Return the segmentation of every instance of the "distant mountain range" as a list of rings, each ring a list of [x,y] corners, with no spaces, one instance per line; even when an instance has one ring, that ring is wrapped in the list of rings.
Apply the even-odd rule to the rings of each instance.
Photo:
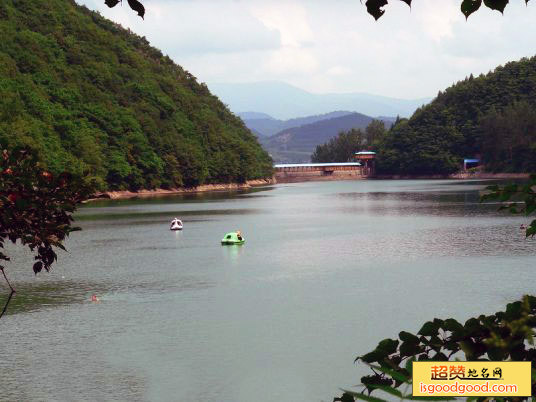
[[[268,82],[245,83],[216,83],[208,84],[209,89],[222,100],[236,114],[242,114],[244,119],[265,119],[264,113],[275,118],[285,120],[295,118],[299,116],[309,116],[320,115],[337,110],[343,110],[362,113],[369,116],[395,116],[408,117],[419,107],[429,102],[432,98],[425,98],[409,100],[393,98],[362,93],[342,93],[314,94],[288,84],[276,81],[266,81]]]
[[[346,113],[344,115],[316,121],[311,123],[285,129],[269,137],[260,137],[260,141],[263,146],[270,154],[276,163],[285,163],[292,162],[297,163],[310,161],[310,157],[317,145],[323,144],[335,136],[340,132],[349,130],[353,128],[358,128],[365,129],[374,118],[358,113]],[[395,118],[383,118],[388,128]],[[306,118],[302,120],[312,119]]]
[[[314,123],[320,121],[352,114],[352,112],[346,111],[337,111],[320,115],[309,116],[285,120],[276,119],[266,113],[248,112],[238,113],[238,116],[242,118],[248,128],[258,136],[271,136],[279,132],[293,127],[297,127]]]

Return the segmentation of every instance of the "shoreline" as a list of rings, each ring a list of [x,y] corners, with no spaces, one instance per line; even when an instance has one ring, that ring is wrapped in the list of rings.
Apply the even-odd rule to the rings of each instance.
[[[95,194],[95,196],[85,201],[88,202],[106,199],[110,199],[114,200],[119,199],[126,199],[140,197],[156,197],[166,195],[199,193],[206,192],[231,191],[247,189],[276,184],[276,180],[273,178],[268,179],[263,179],[249,180],[244,183],[231,183],[207,184],[189,188],[184,187],[180,188],[144,190],[134,191],[125,190],[119,191],[111,191]]]
[[[481,172],[477,173],[460,172],[447,175],[376,175],[370,179],[389,180],[438,180],[443,179],[468,180],[473,179],[477,180],[496,179],[528,179],[530,175],[529,173],[489,173]]]
[[[96,194],[94,197],[84,201],[84,203],[106,199],[119,200],[140,197],[156,197],[168,195],[187,194],[210,192],[217,192],[243,190],[258,187],[273,185],[278,183],[283,184],[297,183],[318,181],[319,182],[325,181],[374,180],[446,180],[450,179],[459,180],[514,179],[529,179],[530,173],[464,173],[462,172],[449,175],[386,175],[366,176],[344,175],[322,176],[309,176],[275,177],[264,179],[249,180],[244,183],[231,183],[209,184],[188,188],[184,187],[180,188],[162,189],[131,191],[127,190],[117,191],[110,191]]]

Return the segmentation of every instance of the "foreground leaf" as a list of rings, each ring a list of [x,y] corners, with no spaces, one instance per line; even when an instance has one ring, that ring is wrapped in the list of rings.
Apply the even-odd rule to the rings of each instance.
[[[473,13],[479,9],[482,3],[482,0],[464,0],[461,5],[461,10],[464,15],[465,15],[466,19]]]
[[[367,0],[366,2],[367,12],[375,18],[375,20],[378,20],[385,12],[386,11],[381,8],[388,4],[387,0]]]

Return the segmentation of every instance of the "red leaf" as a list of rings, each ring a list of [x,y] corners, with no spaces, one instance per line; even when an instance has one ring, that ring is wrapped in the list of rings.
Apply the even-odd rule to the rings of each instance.
[[[128,0],[128,3],[132,10],[137,11],[139,16],[143,19],[144,18],[145,10],[144,6],[138,1],[136,0]]]
[[[42,270],[43,264],[40,260],[33,265],[33,270],[35,274],[36,274]]]

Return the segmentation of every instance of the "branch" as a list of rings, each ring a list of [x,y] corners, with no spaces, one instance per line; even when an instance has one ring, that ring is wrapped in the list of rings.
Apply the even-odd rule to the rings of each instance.
[[[11,291],[9,295],[5,305],[1,313],[0,314],[0,318],[2,318],[2,317],[6,311],[11,299],[16,292],[15,290],[10,283],[5,273],[4,268],[5,267],[0,267],[0,269],[5,279],[5,280],[9,287]]]

